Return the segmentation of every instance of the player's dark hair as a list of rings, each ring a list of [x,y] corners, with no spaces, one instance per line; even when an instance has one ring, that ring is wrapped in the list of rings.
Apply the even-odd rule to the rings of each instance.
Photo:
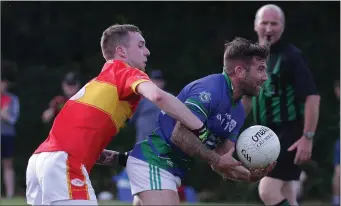
[[[257,43],[252,43],[252,42],[248,40],[243,38],[238,37],[233,40],[233,41],[225,43],[224,62],[224,67],[225,71],[228,71],[231,66],[231,62],[236,61],[241,61],[245,63],[250,64],[252,60],[254,57],[262,59],[267,59],[267,58],[269,54],[269,48],[265,46],[262,46]]]
[[[128,34],[130,33],[128,32],[135,32],[142,33],[139,29],[139,28],[133,25],[129,24],[125,24],[119,25],[121,24],[115,24],[106,29],[103,33],[101,39],[101,43],[100,41],[102,52],[104,57],[107,61],[114,58],[116,47],[120,45],[128,46],[129,38]]]

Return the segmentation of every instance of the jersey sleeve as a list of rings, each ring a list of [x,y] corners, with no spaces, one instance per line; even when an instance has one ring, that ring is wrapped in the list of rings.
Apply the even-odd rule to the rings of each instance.
[[[118,78],[118,84],[120,88],[121,94],[123,96],[128,96],[132,94],[137,94],[136,88],[140,83],[150,81],[150,79],[147,74],[137,69],[128,67],[120,71]]]
[[[300,52],[295,52],[289,56],[289,63],[293,80],[293,85],[297,94],[297,97],[302,100],[306,100],[304,99],[309,95],[313,95],[318,94],[317,90],[312,74],[302,53]]]
[[[192,112],[194,114],[204,123],[207,122],[211,112],[211,109],[214,108],[215,96],[216,94],[207,88],[201,83],[198,83],[194,85],[189,89],[187,97],[185,101],[185,104]]]

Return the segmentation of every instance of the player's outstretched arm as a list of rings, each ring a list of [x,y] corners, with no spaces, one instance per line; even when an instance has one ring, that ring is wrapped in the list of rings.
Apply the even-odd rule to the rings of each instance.
[[[125,167],[126,165],[127,160],[130,153],[131,152],[125,152],[123,153],[115,151],[109,150],[103,150],[100,155],[97,161],[96,160],[96,164],[101,165],[111,166],[118,165]]]
[[[213,165],[218,168],[228,169],[232,169],[236,166],[241,165],[241,163],[232,158],[232,150],[228,153],[222,156],[216,153],[215,151],[211,150],[198,139],[193,132],[192,132],[182,124],[178,121],[173,131],[171,139],[173,143],[177,145],[182,151],[186,153],[190,156],[196,156],[207,162],[211,165]]]
[[[177,122],[174,128],[171,139],[174,144],[178,146],[181,150],[185,152],[190,156],[197,156],[212,165],[216,165],[219,161],[220,159],[220,155],[219,155],[215,152],[209,149],[196,137],[194,133],[189,130],[189,129],[179,122]]]
[[[202,127],[203,123],[176,97],[164,91],[159,88],[152,82],[148,81],[149,82],[142,82],[137,86],[136,91],[143,96],[151,101],[163,111],[175,119],[179,121],[192,130],[196,130]]]

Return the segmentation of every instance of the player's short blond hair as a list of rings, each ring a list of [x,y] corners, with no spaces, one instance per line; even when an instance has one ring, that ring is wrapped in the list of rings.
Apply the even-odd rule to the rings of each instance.
[[[104,57],[107,61],[114,58],[116,47],[120,45],[128,46],[129,40],[129,32],[135,32],[142,33],[139,29],[139,28],[133,25],[129,24],[125,24],[119,25],[121,24],[116,24],[111,26],[104,31],[102,35],[100,44],[101,44],[102,53]]]

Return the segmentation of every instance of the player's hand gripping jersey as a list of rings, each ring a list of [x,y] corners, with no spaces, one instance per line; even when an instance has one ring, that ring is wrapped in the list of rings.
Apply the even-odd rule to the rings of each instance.
[[[176,190],[176,186],[173,179],[177,176],[183,178],[186,171],[190,169],[191,158],[173,144],[170,137],[177,121],[166,114],[161,112],[157,122],[155,131],[145,140],[136,144],[128,159],[127,166],[129,176],[132,186],[132,193],[135,194],[141,191],[159,189],[167,189]],[[229,77],[224,73],[211,75],[195,81],[187,85],[180,93],[178,97],[202,122],[206,123],[209,130],[215,134],[211,139],[201,139],[202,143],[206,145],[209,149],[214,149],[228,139],[235,142],[240,129],[244,122],[244,110],[241,101],[233,102],[232,97],[233,89]]]
[[[135,91],[136,86],[141,82],[150,81],[148,76],[143,72],[137,69],[131,67],[122,61],[114,60],[116,61],[108,61],[104,66],[100,74],[88,83],[75,95],[68,101],[57,116],[47,139],[38,148],[35,153],[59,151],[63,151],[81,161],[89,172],[102,151],[125,124],[128,119],[131,118],[141,97]]]

